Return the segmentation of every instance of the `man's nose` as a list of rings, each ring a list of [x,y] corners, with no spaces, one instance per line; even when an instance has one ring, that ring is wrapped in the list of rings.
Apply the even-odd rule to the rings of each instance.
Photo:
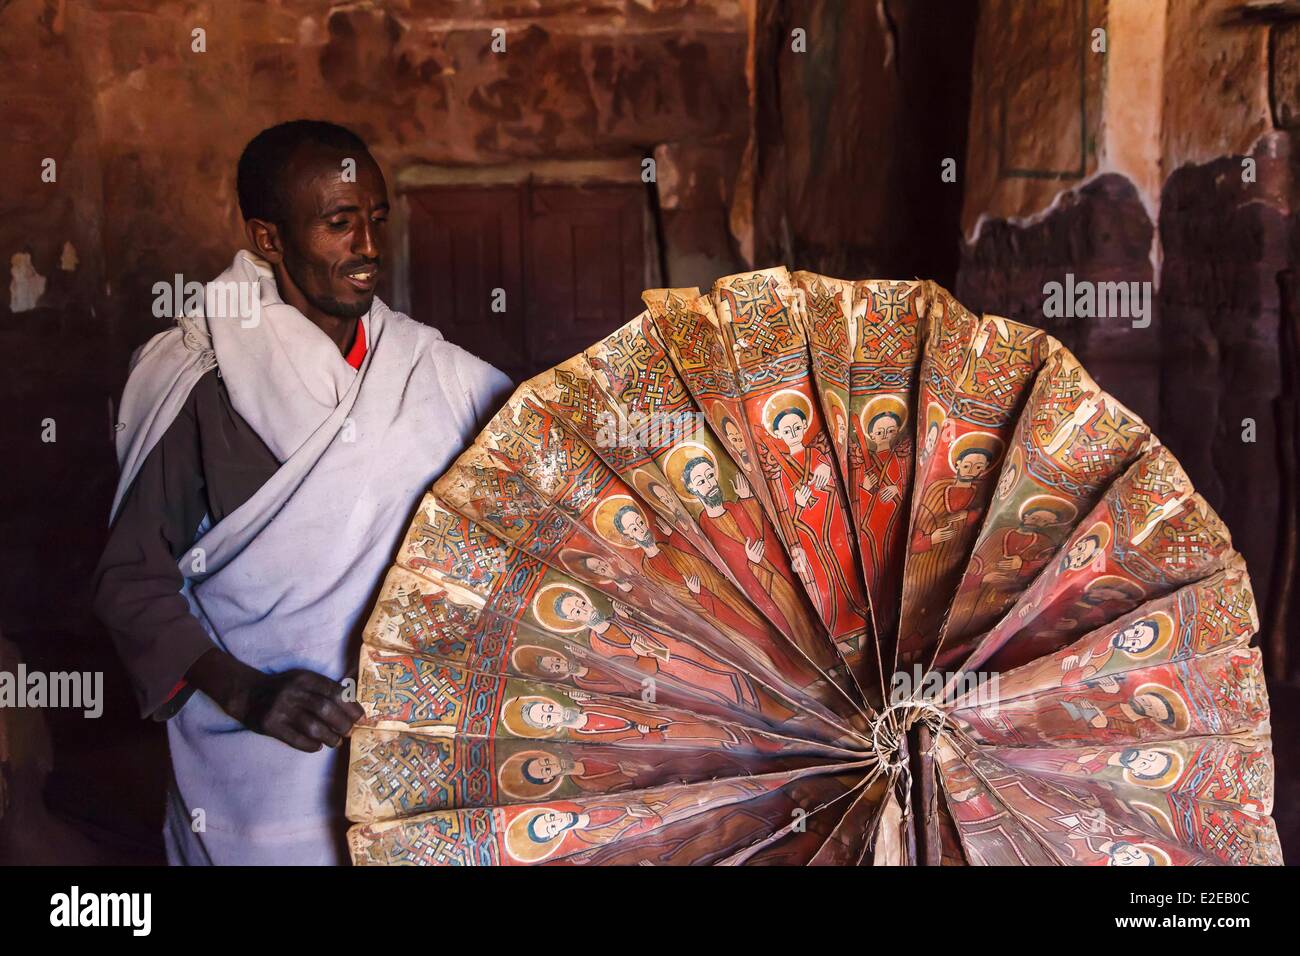
[[[352,252],[357,256],[370,260],[379,260],[381,252],[376,228],[374,224],[367,219],[362,221],[358,229],[354,231],[353,236]]]

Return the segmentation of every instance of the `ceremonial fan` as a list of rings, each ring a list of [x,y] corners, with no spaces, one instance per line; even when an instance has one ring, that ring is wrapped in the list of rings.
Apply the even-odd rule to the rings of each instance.
[[[1248,645],[1258,623],[1248,574],[1223,525],[1141,419],[1103,392],[1059,341],[1004,317],[974,315],[931,281],[845,281],[779,268],[722,278],[712,288],[647,290],[644,313],[579,355],[524,383],[422,501],[365,628],[357,691],[366,714],[352,735],[347,807],[356,864],[1278,864],[1268,704],[1259,653]]]

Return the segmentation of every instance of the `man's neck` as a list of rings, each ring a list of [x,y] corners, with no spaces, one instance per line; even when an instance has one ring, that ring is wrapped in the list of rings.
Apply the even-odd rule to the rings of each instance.
[[[346,356],[354,343],[358,329],[359,318],[343,318],[326,313],[310,303],[292,281],[283,275],[281,268],[276,268],[274,272],[278,291],[283,302],[294,307],[331,339],[339,350],[340,354]]]

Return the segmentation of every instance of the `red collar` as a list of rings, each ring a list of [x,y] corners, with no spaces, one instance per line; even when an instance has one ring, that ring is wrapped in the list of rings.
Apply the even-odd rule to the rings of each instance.
[[[367,337],[363,319],[359,319],[353,343],[345,358],[348,364],[355,369],[359,369],[367,353]]]

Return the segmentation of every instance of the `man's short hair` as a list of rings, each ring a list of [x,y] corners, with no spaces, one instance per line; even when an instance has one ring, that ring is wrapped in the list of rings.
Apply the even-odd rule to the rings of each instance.
[[[245,219],[260,219],[279,224],[285,221],[288,211],[285,201],[286,192],[283,175],[288,162],[299,148],[305,145],[316,145],[348,153],[358,160],[369,152],[363,139],[344,127],[330,122],[311,120],[296,120],[270,127],[257,134],[244,148],[237,165],[237,190],[241,213]]]

